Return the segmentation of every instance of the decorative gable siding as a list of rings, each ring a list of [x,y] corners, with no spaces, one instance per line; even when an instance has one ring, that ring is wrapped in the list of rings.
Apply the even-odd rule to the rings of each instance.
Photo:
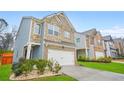
[[[42,42],[41,41],[41,35],[42,31],[41,33],[42,29],[42,25],[40,20],[36,19],[33,18],[32,21],[32,26],[31,35],[30,39],[31,37],[31,42],[38,43]],[[35,31],[34,27],[35,29],[35,24],[39,24],[40,28],[39,29],[40,33],[39,34],[35,33],[34,29]]]
[[[46,29],[45,34],[45,39],[48,40],[57,42],[61,42],[59,43],[64,42],[73,43],[74,45],[74,30],[73,29],[69,24],[63,15],[59,14],[61,15],[56,15],[52,17],[47,18],[45,19],[46,27],[45,25]],[[50,24],[58,27],[59,29],[59,35],[57,36],[53,35],[49,35],[48,32],[48,24]],[[64,35],[64,31],[66,31],[70,33],[70,38],[65,38]]]
[[[101,34],[97,33],[95,37],[95,51],[104,52],[104,49],[103,42]]]

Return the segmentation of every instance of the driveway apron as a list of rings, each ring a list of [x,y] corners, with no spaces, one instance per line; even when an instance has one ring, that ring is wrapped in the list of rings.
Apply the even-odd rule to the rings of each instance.
[[[115,73],[111,72],[98,70],[85,67],[79,66],[63,66],[61,71],[63,71],[61,72],[72,77],[80,81],[123,81],[124,79],[124,74]]]

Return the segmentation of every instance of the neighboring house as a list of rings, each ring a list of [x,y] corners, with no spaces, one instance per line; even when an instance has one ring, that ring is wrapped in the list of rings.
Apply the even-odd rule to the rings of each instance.
[[[85,56],[90,58],[91,59],[96,59],[100,57],[104,57],[104,52],[103,41],[102,36],[99,31],[96,31],[96,29],[93,29],[86,31],[82,33],[75,33],[75,41],[77,52],[77,57],[81,56]]]
[[[107,35],[109,36],[105,36],[103,37],[104,43],[104,48],[105,56],[108,57],[116,57],[118,55],[117,52],[117,48],[115,48],[114,42],[111,36],[112,35]]]
[[[89,52],[87,51],[89,51],[86,46],[86,39],[85,35],[81,34],[83,33],[75,32],[75,40],[76,54],[78,59],[80,56],[84,56],[87,57],[85,56],[89,57]]]
[[[33,17],[23,17],[18,31],[15,43],[14,52],[14,62],[18,62],[18,61],[20,57],[25,57],[26,59],[30,59],[40,58],[52,60],[56,61],[62,65],[74,65],[76,61],[76,53],[74,40],[74,36],[75,30],[71,23],[67,17],[63,12],[60,12],[53,14],[46,17],[42,19],[37,19]]]
[[[118,55],[119,56],[124,56],[124,39],[120,38],[116,38],[115,40],[114,38],[114,42],[116,49],[117,47]]]

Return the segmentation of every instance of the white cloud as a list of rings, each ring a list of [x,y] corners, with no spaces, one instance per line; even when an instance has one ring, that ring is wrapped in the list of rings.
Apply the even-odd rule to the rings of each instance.
[[[124,26],[115,26],[110,29],[104,29],[100,31],[104,37],[106,35],[111,35],[113,37],[119,38],[120,37],[124,38]]]

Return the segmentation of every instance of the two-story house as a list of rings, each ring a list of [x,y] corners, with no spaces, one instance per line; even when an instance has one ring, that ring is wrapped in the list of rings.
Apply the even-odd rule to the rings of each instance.
[[[103,37],[104,43],[104,48],[105,56],[108,57],[116,57],[117,55],[117,48],[115,48],[114,42],[111,36],[112,35],[107,35],[109,36],[105,36]]]
[[[102,36],[99,31],[96,30],[96,29],[92,29],[81,33],[75,33],[75,41],[77,53],[77,58],[80,56],[85,56],[90,58],[91,59],[96,59],[100,57],[104,57],[104,52],[103,41]]]
[[[113,38],[115,47],[117,50],[118,57],[119,56],[123,56],[124,54],[124,39],[120,38],[115,38],[114,40]]]
[[[63,12],[58,12],[45,17],[43,19],[39,19],[32,17],[23,17],[18,31],[15,43],[14,54],[14,62],[18,62],[18,61],[20,57],[24,57],[27,59],[35,59],[40,58],[52,60],[56,61],[62,65],[74,65],[76,61],[76,52],[75,47],[74,36],[75,30],[73,26],[67,17]]]

